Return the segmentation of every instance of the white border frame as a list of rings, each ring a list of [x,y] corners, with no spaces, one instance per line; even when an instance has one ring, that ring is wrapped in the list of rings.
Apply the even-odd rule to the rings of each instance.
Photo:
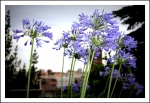
[[[2,102],[52,102],[72,102],[70,101],[79,102],[124,102],[149,102],[149,57],[148,59],[149,55],[149,1],[91,1],[93,2],[89,1],[1,1],[1,60],[1,98]],[[4,32],[5,18],[5,5],[145,5],[145,43],[146,43],[145,48],[145,56],[146,54],[145,63],[145,84],[145,98],[124,98],[126,99],[118,98],[97,98],[83,98],[79,99],[67,98],[37,98],[33,99],[27,98],[16,98],[12,99],[8,98],[5,98],[5,69],[2,68],[5,68],[5,61],[4,63],[5,57],[5,38]]]

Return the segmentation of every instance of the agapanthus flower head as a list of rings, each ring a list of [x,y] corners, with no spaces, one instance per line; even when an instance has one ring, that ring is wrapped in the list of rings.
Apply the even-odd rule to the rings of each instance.
[[[103,72],[101,71],[99,72],[100,76],[108,76],[110,72],[111,68],[107,66],[106,68],[105,66],[105,71]]]
[[[137,83],[135,85],[136,91],[136,95],[138,95],[143,92],[144,87],[141,85]]]
[[[99,74],[100,76],[104,76],[104,77],[109,75],[111,72],[111,68],[107,66],[106,68],[105,66],[105,71],[104,72],[100,71]],[[118,75],[119,80],[121,77],[121,76],[117,69],[114,69],[112,78],[115,79]]]
[[[24,45],[26,46],[28,41],[30,41],[30,45],[32,44],[32,40],[35,39],[36,39],[36,44],[38,48],[40,45],[40,48],[42,44],[41,41],[44,41],[45,43],[49,43],[49,40],[40,39],[42,38],[40,37],[44,37],[49,39],[52,40],[53,36],[51,32],[49,31],[51,27],[47,26],[49,25],[44,25],[44,23],[36,21],[35,20],[35,23],[33,19],[33,23],[29,23],[31,22],[27,19],[24,19],[22,22],[23,26],[23,30],[17,30],[19,29],[13,30],[14,35],[13,33],[13,38],[17,40],[17,41],[22,37],[26,36],[30,37],[30,39],[26,41]]]
[[[131,67],[136,68],[136,60],[137,60],[133,55],[128,52],[127,54],[125,51],[126,50],[119,50],[118,54],[118,58],[121,59],[121,63],[122,62],[124,66],[128,66]]]
[[[144,88],[142,85],[137,82],[133,74],[130,73],[130,74],[125,75],[126,80],[124,81],[123,86],[124,89],[128,89],[135,90],[136,91],[136,95],[139,95],[141,92],[142,94],[142,92]]]
[[[125,48],[129,51],[131,51],[132,48],[136,48],[137,46],[138,41],[137,43],[136,39],[135,41],[133,37],[126,35],[122,38],[122,42]]]
[[[70,33],[68,32],[63,31],[62,37],[56,41],[54,45],[57,45],[57,47],[52,48],[58,50],[60,50],[63,46],[63,48],[67,48],[69,44],[71,41]]]

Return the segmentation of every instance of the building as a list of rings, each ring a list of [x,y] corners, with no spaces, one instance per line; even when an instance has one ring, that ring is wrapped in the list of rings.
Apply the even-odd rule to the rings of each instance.
[[[44,79],[56,79],[57,82],[56,85],[57,88],[61,87],[61,77],[63,76],[63,84],[62,85],[64,86],[68,86],[69,80],[70,70],[68,70],[65,74],[64,72],[62,76],[62,73],[60,72],[52,72],[51,70],[45,71],[46,70],[41,70],[41,80]],[[77,78],[81,78],[82,76],[82,69],[78,69],[80,70],[74,71],[73,76],[73,81],[74,83]]]

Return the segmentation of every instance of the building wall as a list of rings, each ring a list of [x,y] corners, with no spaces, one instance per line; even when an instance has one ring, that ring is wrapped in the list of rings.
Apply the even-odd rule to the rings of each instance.
[[[69,80],[69,75],[64,75],[63,78],[63,86],[68,86]],[[74,83],[76,78],[81,78],[82,74],[83,73],[74,73],[73,77],[74,79],[73,78],[73,83]],[[57,80],[57,86],[58,88],[61,87],[61,76],[57,77],[54,78]]]
[[[42,73],[41,78],[53,78],[57,80],[56,86],[57,88],[61,87],[61,80],[62,73],[60,72],[52,72],[54,73],[50,75],[50,73],[48,76],[48,72],[47,72],[43,70],[41,70],[41,75]],[[63,74],[63,84],[62,85],[64,86],[68,86],[69,80],[70,71],[68,71],[68,72]],[[80,71],[74,71],[73,78],[73,83],[74,83],[76,78],[81,78],[82,74],[82,73],[81,69]]]

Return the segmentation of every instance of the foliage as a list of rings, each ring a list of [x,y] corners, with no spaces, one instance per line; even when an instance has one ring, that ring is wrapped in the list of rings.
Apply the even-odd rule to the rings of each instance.
[[[135,56],[137,59],[136,63],[137,65],[137,69],[134,71],[133,71],[138,81],[144,86],[145,86],[145,6],[143,5],[134,5],[132,6],[128,6],[124,7],[121,9],[117,11],[113,11],[113,15],[114,13],[115,17],[119,17],[122,21],[123,19],[123,24],[127,24],[129,25],[127,29],[130,30],[135,29],[138,25],[138,24],[142,25],[136,29],[137,30],[130,32],[132,33],[127,34],[135,38],[138,42],[137,47],[136,49],[132,49],[132,51],[131,51]]]
[[[10,27],[10,11],[8,10],[6,15],[5,18],[5,93],[6,95],[4,96],[8,97],[9,93],[9,90],[13,88],[13,83],[16,77],[15,78],[16,68],[14,68],[15,66],[13,62],[15,61],[15,59],[14,55],[11,54],[12,42],[12,36],[10,34],[10,29],[9,31]]]
[[[27,87],[26,88],[27,84],[26,70],[26,66],[24,62],[23,68],[19,70],[16,78],[16,84],[17,84],[15,89],[26,89]]]

